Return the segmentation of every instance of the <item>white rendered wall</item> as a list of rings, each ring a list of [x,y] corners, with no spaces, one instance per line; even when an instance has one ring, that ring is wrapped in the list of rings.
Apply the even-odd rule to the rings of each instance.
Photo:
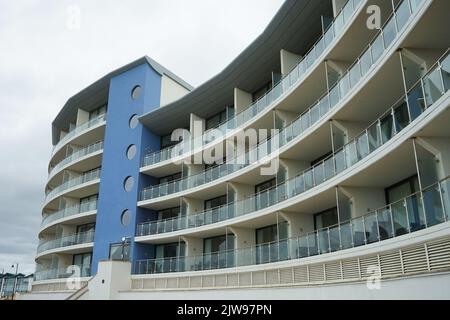
[[[161,85],[161,107],[163,107],[181,98],[190,92],[190,91],[169,77],[165,75],[162,76]]]

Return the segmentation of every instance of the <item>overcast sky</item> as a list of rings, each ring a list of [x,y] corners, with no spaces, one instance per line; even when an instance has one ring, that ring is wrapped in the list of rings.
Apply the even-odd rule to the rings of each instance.
[[[0,218],[0,273],[13,271],[11,264],[19,262],[21,272],[33,272],[35,255],[49,158],[51,149],[51,123],[67,99],[109,72],[145,55],[149,56],[194,86],[198,86],[219,72],[228,64],[262,32],[284,0],[129,0],[125,1],[87,0],[83,1],[43,0],[0,0]]]

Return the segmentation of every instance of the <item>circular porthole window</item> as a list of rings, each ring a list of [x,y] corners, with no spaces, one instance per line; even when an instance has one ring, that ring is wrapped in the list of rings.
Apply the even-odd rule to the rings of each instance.
[[[139,122],[138,115],[135,114],[130,118],[129,122],[129,126],[131,129],[135,129],[137,126]]]
[[[126,154],[128,159],[131,160],[135,158],[137,152],[137,148],[136,145],[130,145],[127,149],[127,150]]]
[[[127,209],[128,210],[124,210],[121,215],[121,221],[122,225],[126,227],[126,226],[130,225],[132,216],[131,213],[131,211]]]
[[[132,91],[131,94],[132,99],[135,100],[139,99],[139,98],[141,94],[142,89],[141,86],[137,85],[139,86],[135,86]]]
[[[124,188],[126,192],[130,192],[132,189],[134,185],[134,178],[130,176],[128,177],[124,180]]]

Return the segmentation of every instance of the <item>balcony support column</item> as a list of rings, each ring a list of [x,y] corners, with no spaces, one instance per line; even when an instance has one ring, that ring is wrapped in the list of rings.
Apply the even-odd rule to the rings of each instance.
[[[286,75],[301,61],[302,57],[301,55],[293,53],[283,49],[280,50],[281,70],[282,76]]]

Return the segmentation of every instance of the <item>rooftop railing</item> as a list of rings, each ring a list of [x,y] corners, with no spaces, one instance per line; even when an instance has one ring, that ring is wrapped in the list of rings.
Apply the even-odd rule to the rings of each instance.
[[[68,156],[61,161],[52,168],[49,174],[49,179],[54,176],[54,174],[62,168],[70,163],[74,162],[86,156],[97,152],[103,149],[103,141],[100,141],[93,144],[88,145],[88,146],[77,151]]]
[[[95,230],[86,232],[78,233],[67,236],[61,237],[56,239],[45,241],[40,242],[37,251],[38,254],[46,251],[55,249],[60,248],[77,245],[89,243],[93,242],[94,238]]]
[[[133,274],[151,274],[175,272],[197,271],[230,268],[270,263],[303,258],[319,255],[367,245],[408,234],[450,221],[450,176],[420,191],[369,213],[332,226],[304,234],[298,237],[291,238],[239,249],[229,250],[195,256],[175,257],[135,261]]]
[[[81,185],[86,183],[91,182],[100,178],[101,170],[102,169],[96,169],[96,170],[85,173],[82,175],[78,177],[73,178],[56,187],[49,192],[47,193],[45,202],[54,197],[58,194],[67,190]]]
[[[364,1],[362,0],[348,0],[347,2],[323,34],[303,57],[301,61],[270,90],[263,96],[249,106],[243,111],[215,127],[214,129],[219,130],[224,133],[234,130],[250,120],[265,110],[296,84],[305,78],[307,72],[323,55],[323,54],[333,41],[337,37],[341,34],[354,14],[359,8]],[[212,142],[205,134],[190,140],[162,150],[152,152],[144,156],[142,163],[142,167],[149,166],[167,160],[171,159],[176,155],[181,155],[188,154],[200,146],[200,148]]]
[[[80,125],[76,127],[72,130],[68,132],[65,136],[61,138],[58,142],[53,148],[52,155],[54,155],[57,150],[71,139],[76,136],[82,132],[91,128],[97,125],[106,121],[106,113],[92,119],[87,122]]]
[[[97,200],[93,200],[88,202],[79,204],[75,206],[69,207],[50,214],[44,218],[43,219],[41,223],[41,228],[48,225],[53,222],[64,218],[72,216],[97,210]]]
[[[191,215],[164,220],[141,223],[137,227],[137,236],[143,236],[169,232],[211,224],[258,211],[282,202],[305,192],[325,182],[348,169],[377,150],[388,142],[412,123],[446,93],[450,88],[450,58],[448,49],[443,57],[433,65],[427,74],[423,77],[400,99],[369,127],[341,148],[336,151],[319,163],[296,176],[270,189],[239,201]]]
[[[259,162],[269,156],[271,152],[275,152],[294,139],[297,139],[315,124],[328,115],[330,111],[336,107],[338,103],[348,96],[373,68],[385,53],[389,51],[395,39],[405,27],[414,12],[410,10],[409,1],[405,0],[399,4],[384,26],[342,77],[316,102],[297,118],[280,131],[274,138],[263,141],[243,155],[228,160],[224,163],[192,176],[182,178],[167,183],[146,188],[141,191],[140,200],[148,200],[187,190],[216,180]]]

